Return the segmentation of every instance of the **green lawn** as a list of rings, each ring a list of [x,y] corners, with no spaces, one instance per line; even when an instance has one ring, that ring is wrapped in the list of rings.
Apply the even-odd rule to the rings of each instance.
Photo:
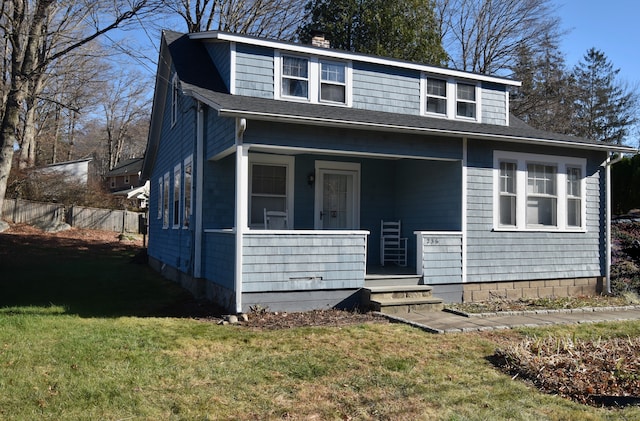
[[[640,335],[640,323],[603,324],[471,334],[432,335],[400,324],[378,324],[325,328],[301,328],[276,331],[253,331],[241,326],[226,326],[183,318],[154,317],[175,300],[185,299],[181,290],[159,278],[144,266],[129,263],[133,250],[93,253],[78,252],[77,248],[35,251],[37,263],[25,258],[9,259],[4,237],[0,236],[0,420],[201,420],[212,419],[235,420],[507,420],[569,420],[640,419],[640,408],[606,409],[583,406],[555,396],[546,395],[496,370],[488,359],[503,340],[531,335],[574,335],[581,338]],[[12,252],[21,246],[12,244]]]

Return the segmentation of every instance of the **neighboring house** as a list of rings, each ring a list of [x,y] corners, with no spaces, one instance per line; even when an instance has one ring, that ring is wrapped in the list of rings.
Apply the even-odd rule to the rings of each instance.
[[[143,158],[131,158],[118,163],[119,164],[104,175],[107,188],[115,195],[125,197],[129,200],[135,200],[135,206],[141,209],[147,208],[148,204],[149,190],[149,180],[141,184],[140,176],[143,163]]]
[[[64,177],[65,181],[87,185],[98,180],[98,171],[95,162],[91,157],[77,160],[55,163],[37,169],[36,171],[42,174],[59,174]]]
[[[590,293],[606,287],[609,270],[609,170],[616,154],[633,153],[635,149],[535,130],[509,114],[509,88],[520,84],[505,78],[470,73],[379,57],[219,32],[184,34],[166,31],[162,38],[149,139],[142,177],[151,180],[148,253],[151,265],[166,276],[236,312],[247,311],[252,304],[277,309],[299,310],[353,304],[380,266],[380,221],[400,220],[408,251],[408,268],[385,265],[385,271],[409,272],[448,301],[476,301],[495,297],[550,296]],[[283,212],[274,228],[265,227],[265,210]]]
[[[112,169],[105,174],[105,180],[107,187],[112,192],[116,192],[136,188],[140,186],[140,174],[143,163],[143,158],[132,158],[120,162]]]

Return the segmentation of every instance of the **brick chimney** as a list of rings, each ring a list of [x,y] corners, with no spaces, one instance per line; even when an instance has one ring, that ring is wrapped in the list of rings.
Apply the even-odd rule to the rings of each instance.
[[[312,46],[320,47],[325,48],[331,48],[331,44],[329,40],[327,39],[326,38],[326,33],[321,31],[312,31],[311,36],[312,36],[311,43]]]

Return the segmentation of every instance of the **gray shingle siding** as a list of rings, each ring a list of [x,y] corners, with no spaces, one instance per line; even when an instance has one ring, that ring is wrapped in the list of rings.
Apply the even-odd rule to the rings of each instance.
[[[238,45],[236,51],[236,94],[264,98],[274,98],[274,51],[270,49]]]
[[[602,198],[600,192],[603,187],[601,178],[602,170],[599,165],[605,158],[604,153],[590,153],[581,151],[538,148],[534,151],[524,145],[508,150],[522,151],[561,156],[582,156],[587,158],[587,187],[586,208],[587,212],[586,233],[556,232],[493,232],[493,149],[505,150],[506,145],[491,144],[483,145],[479,142],[470,142],[469,155],[467,213],[468,217],[467,230],[467,282],[481,282],[550,279],[602,276],[604,271],[604,262],[601,252],[604,239],[602,231],[603,221],[600,211],[602,207]]]
[[[408,114],[420,114],[420,77],[419,72],[412,72],[403,70],[386,68],[381,66],[368,65],[355,62],[353,66],[353,107],[361,109]]]
[[[227,90],[230,90],[231,82],[230,84],[231,76],[230,44],[226,43],[205,43],[205,47],[226,86]]]

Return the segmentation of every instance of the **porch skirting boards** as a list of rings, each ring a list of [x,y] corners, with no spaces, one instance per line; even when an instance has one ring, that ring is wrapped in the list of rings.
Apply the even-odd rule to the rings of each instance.
[[[362,303],[362,289],[337,289],[335,290],[319,290],[287,291],[244,293],[242,295],[242,302],[243,312],[249,312],[251,306],[258,306],[269,311],[305,311],[321,309],[352,309],[360,307]]]
[[[149,266],[154,270],[158,272],[162,277],[178,284],[183,288],[190,292],[195,298],[204,298],[218,305],[224,310],[231,311],[235,308],[235,295],[232,290],[223,287],[205,279],[200,278],[196,278],[164,263],[149,255]]]
[[[522,298],[541,298],[564,297],[595,295],[603,292],[605,277],[589,277],[585,278],[576,278],[545,280],[516,281],[500,282],[468,283],[462,284],[462,302],[471,302],[488,301],[497,299],[516,300]]]

